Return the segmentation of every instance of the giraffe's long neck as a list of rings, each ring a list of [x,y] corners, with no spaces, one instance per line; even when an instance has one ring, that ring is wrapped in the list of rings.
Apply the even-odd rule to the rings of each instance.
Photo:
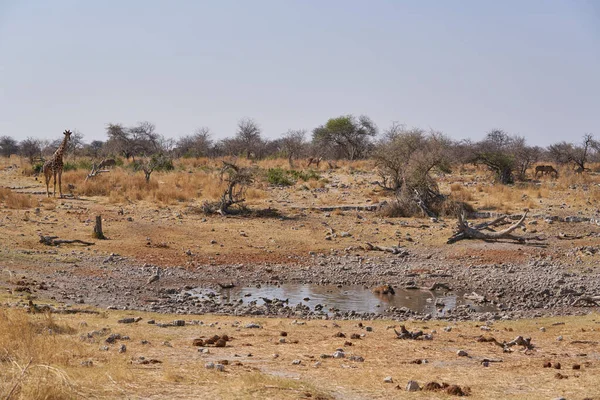
[[[63,155],[65,149],[69,138],[65,134],[65,137],[60,145],[54,154],[54,157],[53,157],[55,161],[62,161]]]

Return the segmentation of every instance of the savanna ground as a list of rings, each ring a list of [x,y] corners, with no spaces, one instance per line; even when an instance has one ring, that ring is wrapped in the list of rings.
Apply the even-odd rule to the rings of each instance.
[[[537,223],[526,228],[548,238],[542,247],[505,242],[491,243],[468,241],[445,245],[456,220],[447,216],[434,223],[427,218],[396,218],[369,211],[323,211],[320,207],[373,204],[390,198],[373,183],[377,179],[371,162],[339,163],[337,169],[304,170],[306,182],[296,174],[290,187],[275,187],[260,176],[246,194],[248,208],[262,213],[245,216],[205,216],[201,211],[202,202],[216,200],[224,189],[219,177],[220,160],[177,160],[173,172],[154,172],[148,185],[141,174],[122,166],[85,182],[86,169],[64,172],[63,191],[73,196],[46,199],[44,186],[26,161],[16,158],[1,161],[0,184],[0,287],[5,287],[0,315],[0,396],[13,399],[112,398],[452,398],[444,392],[405,392],[408,380],[445,382],[470,387],[472,398],[600,398],[599,308],[580,308],[570,315],[514,320],[452,322],[441,320],[308,320],[284,318],[187,314],[183,308],[175,314],[150,313],[135,300],[160,298],[162,289],[191,284],[167,273],[156,285],[145,285],[149,270],[134,276],[122,273],[123,265],[136,272],[146,263],[189,273],[194,287],[232,281],[239,285],[271,280],[274,272],[281,283],[298,270],[315,270],[335,284],[335,273],[315,265],[314,256],[352,254],[382,265],[394,256],[360,249],[365,242],[403,246],[410,255],[397,274],[413,274],[420,269],[484,269],[509,263],[526,267],[531,260],[544,260],[564,266],[564,271],[595,290],[600,253],[577,250],[598,247],[599,226],[591,223],[546,222],[544,216],[599,218],[600,177],[595,171],[578,175],[563,167],[558,179],[546,177],[512,186],[493,185],[490,173],[467,165],[452,174],[438,177],[442,191],[482,212],[519,213],[527,207]],[[519,335],[532,338],[534,349],[525,351],[516,346],[508,353],[491,343],[477,342],[480,335],[507,342]],[[29,299],[37,303],[97,312],[68,314],[26,313]],[[410,330],[435,331],[432,341],[398,340],[391,327],[403,324]],[[50,248],[40,243],[38,234],[95,242],[93,246],[64,245]],[[210,352],[200,352],[191,342],[217,334],[232,337],[225,347],[208,347]],[[102,214],[107,241],[91,239],[94,216]],[[285,160],[260,161],[259,169],[288,168]],[[395,277],[379,275],[376,268],[365,284],[387,283]],[[321,354],[331,355],[339,348],[345,349],[346,359],[320,359]],[[186,326],[161,327],[146,321],[164,322],[186,320]],[[205,363],[227,360],[223,372],[205,368]],[[111,253],[123,258],[119,269],[104,261]],[[110,333],[125,335],[130,339],[105,343]],[[116,322],[125,317],[142,317],[138,323],[123,324]],[[330,230],[352,234],[325,239]],[[543,368],[544,362],[561,363],[561,369]],[[350,361],[350,355],[364,356],[364,362]],[[502,360],[483,367],[482,359]],[[244,328],[250,322],[262,326],[258,329]],[[456,356],[459,349],[468,352],[468,357]],[[352,333],[365,335],[351,340]],[[383,383],[389,375],[394,383]],[[347,338],[333,336],[341,331]]]

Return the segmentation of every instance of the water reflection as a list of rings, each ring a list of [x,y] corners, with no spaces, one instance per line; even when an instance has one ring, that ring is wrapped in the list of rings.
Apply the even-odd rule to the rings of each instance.
[[[237,287],[215,291],[200,288],[193,290],[191,294],[201,297],[213,295],[220,299],[220,303],[234,303],[242,300],[245,304],[254,301],[259,305],[274,299],[288,300],[290,306],[301,303],[313,309],[319,304],[323,306],[324,311],[331,310],[382,313],[390,307],[406,307],[417,312],[441,315],[461,304],[469,304],[478,311],[489,311],[494,309],[491,305],[481,306],[463,298],[461,293],[446,293],[442,291],[411,290],[395,289],[396,295],[389,295],[375,294],[361,286],[356,285],[339,287],[330,285],[292,284],[282,284],[278,286],[263,285],[259,287]]]

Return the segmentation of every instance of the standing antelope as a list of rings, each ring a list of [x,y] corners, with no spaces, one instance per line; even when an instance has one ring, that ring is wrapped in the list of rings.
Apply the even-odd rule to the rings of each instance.
[[[556,178],[557,176],[558,178],[558,171],[553,167],[549,165],[539,165],[541,166],[536,166],[535,171],[535,177],[537,178],[539,172],[543,173],[542,174],[542,175],[549,174],[554,174]]]

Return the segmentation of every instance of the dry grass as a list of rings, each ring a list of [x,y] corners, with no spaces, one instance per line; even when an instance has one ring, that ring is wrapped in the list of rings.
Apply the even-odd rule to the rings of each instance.
[[[67,399],[84,397],[105,398],[148,398],[291,399],[367,398],[382,399],[401,393],[408,380],[416,380],[422,385],[431,380],[472,387],[472,399],[546,399],[561,395],[571,399],[600,396],[597,380],[600,366],[594,357],[580,354],[593,354],[594,344],[573,344],[573,340],[598,341],[598,315],[499,322],[492,324],[489,331],[482,331],[476,322],[452,323],[452,332],[444,332],[445,321],[405,322],[409,329],[436,330],[432,342],[396,340],[392,330],[386,327],[399,323],[385,320],[362,323],[373,327],[373,332],[367,332],[354,321],[338,321],[339,327],[334,327],[330,321],[306,321],[305,325],[294,325],[290,319],[212,316],[176,316],[187,321],[201,319],[205,324],[166,329],[144,324],[144,320],[171,321],[175,316],[136,312],[115,311],[105,315],[68,315],[51,317],[3,308],[0,312],[0,396],[4,397],[16,385],[12,399]],[[517,349],[512,353],[503,353],[502,349],[490,343],[479,343],[476,339],[479,335],[492,336],[499,340],[510,340],[519,335],[531,337],[536,348],[526,354]],[[210,354],[201,354],[191,345],[193,338],[209,336],[227,334],[233,338],[226,348],[210,348]],[[120,341],[101,351],[107,333],[81,341],[80,335],[102,328],[128,336],[132,340]],[[361,355],[365,362],[319,358],[320,353],[331,354],[339,347],[344,347],[347,355]],[[568,379],[554,379],[557,370],[541,368],[545,361],[562,363],[561,371]],[[224,373],[203,368],[206,362],[228,360]],[[353,346],[343,345],[347,339],[333,337],[338,330],[346,334],[365,333],[363,338],[350,340]],[[418,392],[410,395],[416,399],[449,398],[444,393]],[[139,324],[123,325],[115,321],[126,316],[139,316],[144,319]],[[240,329],[233,325],[236,320],[242,326],[250,322],[258,322],[264,328],[255,330]],[[482,358],[502,359],[502,363],[492,363],[486,368],[479,363]],[[140,365],[140,356],[162,362],[154,365]],[[280,331],[287,331],[287,343],[279,344]],[[457,349],[468,351],[470,357],[456,357]],[[127,353],[119,354],[117,350],[121,343],[127,344]],[[394,384],[383,383],[385,376],[392,376]],[[80,362],[90,360],[94,364],[90,367],[82,366]],[[31,361],[30,366],[21,379],[22,369]],[[572,364],[581,364],[581,370],[571,370]],[[418,365],[411,362],[424,359],[429,362]],[[301,365],[291,365],[295,359],[301,360]],[[561,342],[555,341],[558,334],[565,339]],[[542,325],[547,332],[539,332]],[[80,325],[85,318],[87,326]],[[141,344],[142,338],[150,343]]]
[[[473,200],[473,195],[463,184],[459,183],[454,183],[450,185],[451,194],[451,198],[456,201],[463,202],[469,202]]]
[[[17,193],[7,188],[0,188],[0,204],[7,208],[12,209],[27,209],[33,207],[34,203],[34,200],[31,195]]]

